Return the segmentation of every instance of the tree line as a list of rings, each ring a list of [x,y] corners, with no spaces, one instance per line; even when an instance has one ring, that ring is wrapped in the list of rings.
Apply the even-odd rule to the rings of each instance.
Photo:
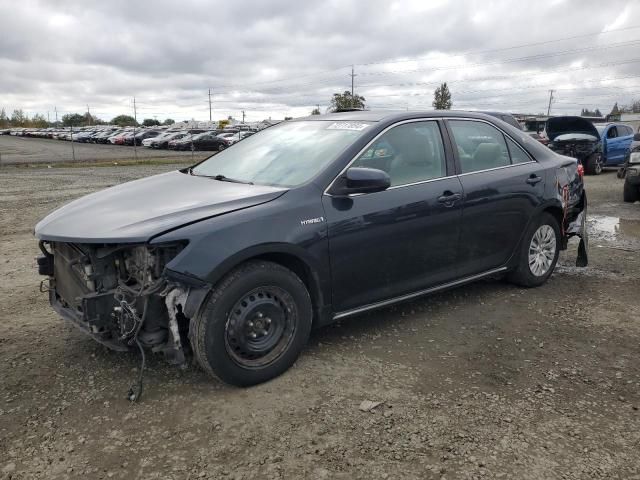
[[[365,109],[365,97],[358,95],[347,90],[342,93],[334,93],[330,101],[329,111],[333,112],[342,111],[353,109]],[[433,107],[437,110],[450,110],[453,104],[451,94],[446,82],[443,82],[434,92],[434,99],[432,103]],[[320,115],[320,108],[314,108],[310,115]]]
[[[9,117],[3,107],[0,111],[0,128],[23,127],[30,128],[67,127],[76,127],[100,125],[115,125],[123,127],[128,126],[143,126],[147,127],[163,125],[171,125],[175,123],[174,119],[168,118],[161,122],[156,119],[146,118],[141,123],[137,122],[131,115],[119,115],[107,122],[89,113],[82,114],[76,113],[63,115],[60,122],[51,122],[41,114],[36,114],[30,117],[21,109],[15,109]]]

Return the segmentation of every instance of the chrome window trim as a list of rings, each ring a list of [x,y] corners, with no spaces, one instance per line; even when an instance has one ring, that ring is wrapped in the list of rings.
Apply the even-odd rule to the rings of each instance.
[[[503,130],[498,126],[486,120],[482,119],[478,119],[463,117],[442,117],[443,120],[452,121],[458,120],[465,121],[472,121],[485,123],[501,132],[504,136],[508,138],[516,144],[529,158],[531,162],[533,162],[538,163],[527,151],[520,146],[519,142],[515,139],[508,133]],[[505,143],[509,156],[510,161],[512,161],[511,155],[508,149],[508,145]],[[455,137],[451,131],[452,140],[455,147]],[[464,175],[476,172],[468,172],[466,173],[462,173],[459,175]],[[522,162],[519,164],[526,164],[530,162]],[[503,168],[507,166],[501,167],[493,167],[496,168]],[[518,165],[513,163],[510,165]]]
[[[339,319],[371,310],[391,305],[400,302],[408,300],[431,293],[434,293],[443,289],[450,288],[474,281],[489,276],[506,271],[508,267],[501,267],[470,276],[418,291],[365,305],[360,307],[356,307],[345,311],[334,313],[333,320]]]
[[[462,173],[457,176],[461,177],[475,174],[493,171],[505,169],[519,166],[532,164],[538,162],[532,161],[528,161],[530,162],[525,162],[507,165],[499,167],[493,167],[493,168],[474,171],[472,172]]]
[[[334,178],[323,192],[323,195],[334,197],[328,191],[343,173],[376,141],[383,135],[391,129],[403,124],[428,121],[449,120],[472,121],[485,123],[496,129],[505,136],[512,140],[531,160],[528,162],[514,163],[504,166],[464,173],[444,176],[413,183],[393,186],[383,191],[385,191],[417,185],[457,177],[470,175],[524,165],[528,165],[532,163],[539,163],[526,150],[522,148],[517,140],[498,126],[486,120],[466,117],[423,117],[421,118],[404,120],[400,122],[390,125],[380,132],[356,154],[349,162]],[[364,195],[369,195],[372,193],[358,193],[356,194],[349,194],[345,197],[354,197]],[[453,142],[455,148],[455,138],[451,138]],[[443,142],[444,147],[444,138],[442,138]],[[441,130],[441,137],[443,135]]]
[[[334,178],[330,183],[328,187],[324,190],[323,195],[332,197],[332,195],[328,192],[339,177],[343,175],[350,166],[374,143],[383,135],[391,129],[404,124],[429,121],[437,123],[440,117],[436,118],[421,118],[404,120],[390,125],[380,132],[358,152],[354,156],[349,162]],[[390,187],[383,191],[386,191],[397,188],[429,182],[446,178],[451,178],[456,175],[449,176],[439,177],[409,184],[399,185]],[[445,155],[444,162],[446,171],[446,150],[444,144],[443,134],[438,124],[438,130],[440,131],[443,149]],[[364,193],[359,193],[357,194],[350,194],[346,196],[349,197],[364,195],[369,195]]]

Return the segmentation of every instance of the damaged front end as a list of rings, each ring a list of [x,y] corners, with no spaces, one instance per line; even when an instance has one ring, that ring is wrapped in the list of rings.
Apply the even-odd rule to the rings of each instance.
[[[144,356],[144,349],[162,352],[171,364],[185,365],[185,350],[188,344],[189,317],[185,313],[191,297],[201,300],[206,289],[184,283],[170,277],[165,266],[182,251],[187,242],[156,245],[83,244],[41,241],[40,246],[43,254],[38,260],[40,274],[47,275],[49,279],[42,282],[41,289],[48,290],[50,302],[56,312],[102,344],[114,350],[125,351],[137,346]],[[191,307],[191,316],[196,310]]]
[[[598,131],[591,122],[581,117],[565,116],[567,117],[553,117],[548,120],[545,128],[546,134],[549,139],[548,147],[555,152],[559,154],[577,159],[580,164],[586,166],[591,159],[595,164],[601,163],[602,149],[602,145]]]

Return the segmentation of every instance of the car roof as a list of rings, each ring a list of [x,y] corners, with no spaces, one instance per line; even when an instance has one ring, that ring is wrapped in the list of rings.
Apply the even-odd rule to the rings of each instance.
[[[436,118],[449,117],[474,118],[488,120],[494,120],[496,118],[483,113],[470,111],[452,110],[409,111],[400,110],[396,111],[374,111],[365,110],[363,111],[356,111],[332,113],[321,115],[313,115],[296,119],[291,121],[310,120],[360,121],[376,122],[385,121],[399,121],[417,118]]]

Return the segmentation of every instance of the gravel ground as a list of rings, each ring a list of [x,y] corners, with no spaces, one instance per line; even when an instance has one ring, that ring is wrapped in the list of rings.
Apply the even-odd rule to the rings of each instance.
[[[0,165],[25,164],[51,164],[67,162],[82,162],[130,160],[135,158],[136,152],[138,159],[144,160],[157,159],[181,158],[188,162],[191,158],[191,152],[154,149],[138,146],[135,153],[133,147],[107,144],[91,144],[74,142],[72,151],[71,142],[37,138],[0,135]],[[196,162],[205,158],[212,153],[194,152],[193,158]]]
[[[150,358],[144,396],[139,404],[131,404],[124,398],[140,364],[137,355],[110,352],[58,319],[39,290],[33,258],[39,253],[31,230],[38,219],[69,200],[104,187],[170,169],[166,166],[53,169],[0,168],[0,319],[0,478],[22,479],[111,478],[189,479],[200,478],[308,478],[369,479],[373,478],[640,479],[640,365],[640,299],[638,295],[640,256],[640,206],[621,203],[622,185],[613,172],[587,179],[591,220],[591,266],[584,270],[573,267],[575,243],[561,257],[561,264],[545,287],[525,291],[495,279],[367,314],[314,332],[308,347],[292,370],[271,382],[248,389],[232,388],[211,379],[195,365],[181,371],[166,365],[161,357]],[[359,409],[364,400],[383,403],[366,413]]]

